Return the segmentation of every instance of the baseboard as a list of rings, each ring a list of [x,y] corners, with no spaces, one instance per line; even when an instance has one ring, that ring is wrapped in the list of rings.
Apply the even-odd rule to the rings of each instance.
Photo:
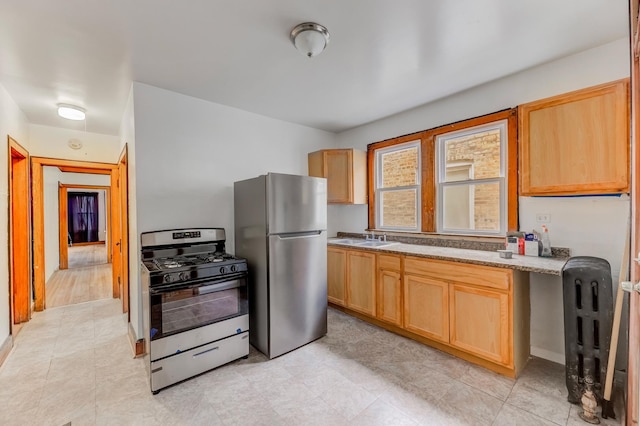
[[[545,359],[565,366],[565,355],[557,353],[544,349],[531,346],[530,352],[532,356],[536,356],[536,357]]]
[[[134,330],[130,322],[128,325],[128,334],[130,343],[135,357],[142,357],[145,353],[144,343],[144,339],[138,339]]]
[[[2,365],[8,356],[11,351],[13,347],[13,340],[12,335],[8,335],[7,337],[0,347],[0,366]]]

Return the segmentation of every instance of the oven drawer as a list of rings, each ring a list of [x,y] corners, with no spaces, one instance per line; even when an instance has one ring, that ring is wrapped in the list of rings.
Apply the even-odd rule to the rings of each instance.
[[[236,317],[183,332],[159,339],[151,340],[149,349],[150,353],[151,361],[153,361],[181,352],[187,351],[193,347],[198,346],[230,336],[236,335],[249,330],[249,319],[247,314]]]
[[[243,357],[249,355],[249,340],[248,331],[239,334],[156,361],[151,361],[151,390],[155,392],[163,388]]]

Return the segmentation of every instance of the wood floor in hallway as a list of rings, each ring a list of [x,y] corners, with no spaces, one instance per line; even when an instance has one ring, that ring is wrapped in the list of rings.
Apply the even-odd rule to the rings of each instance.
[[[46,288],[46,304],[47,308],[63,306],[97,300],[111,298],[112,294],[112,277],[111,264],[106,263],[106,245],[69,246],[69,269],[55,271],[47,283]]]

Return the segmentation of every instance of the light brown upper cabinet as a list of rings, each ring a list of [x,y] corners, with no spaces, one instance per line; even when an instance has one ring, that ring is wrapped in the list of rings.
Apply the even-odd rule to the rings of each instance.
[[[328,204],[367,204],[367,198],[366,153],[353,149],[331,149],[313,152],[308,154],[308,164],[309,176],[328,178]]]
[[[520,156],[520,196],[548,195],[623,193],[629,191],[629,108],[628,79],[625,79],[533,102],[519,106]]]

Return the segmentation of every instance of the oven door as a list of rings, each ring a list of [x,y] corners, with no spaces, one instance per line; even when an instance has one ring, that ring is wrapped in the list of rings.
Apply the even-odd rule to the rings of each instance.
[[[210,280],[149,288],[150,306],[150,339],[155,340],[238,316],[248,314],[247,282],[247,274],[238,274],[214,280]]]

